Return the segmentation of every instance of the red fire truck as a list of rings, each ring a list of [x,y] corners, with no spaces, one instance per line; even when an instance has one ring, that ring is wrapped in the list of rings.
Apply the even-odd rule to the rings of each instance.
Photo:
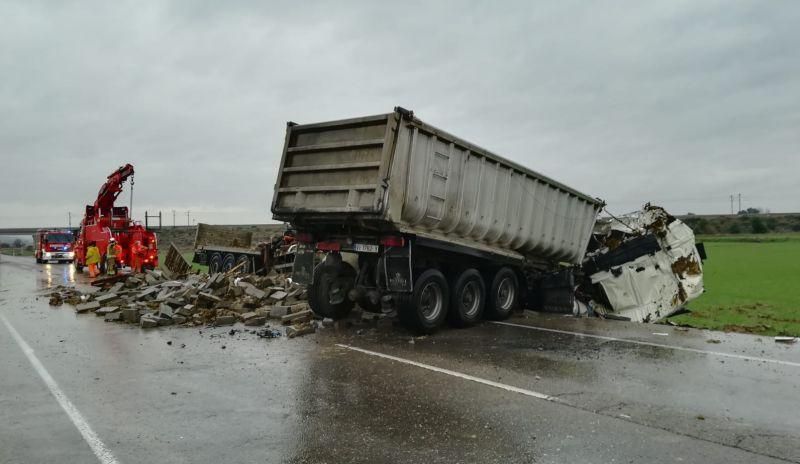
[[[34,236],[34,246],[35,250],[34,255],[37,263],[42,263],[54,261],[65,263],[72,262],[74,258],[73,242],[74,238],[72,232],[68,230],[61,230],[39,229]]]

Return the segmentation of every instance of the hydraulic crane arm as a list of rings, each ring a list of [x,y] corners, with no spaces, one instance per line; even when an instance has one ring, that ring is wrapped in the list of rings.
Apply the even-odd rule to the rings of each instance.
[[[130,164],[126,164],[115,171],[107,177],[107,180],[101,187],[94,205],[95,211],[107,211],[112,208],[117,197],[122,191],[123,183],[134,174],[134,167]]]

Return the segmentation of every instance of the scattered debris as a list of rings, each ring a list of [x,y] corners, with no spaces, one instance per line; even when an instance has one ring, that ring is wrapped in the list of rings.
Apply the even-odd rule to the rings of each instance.
[[[288,325],[287,333],[292,337],[314,332],[317,327],[312,321],[314,316],[306,301],[305,287],[291,281],[287,276],[273,272],[265,276],[239,275],[235,278],[229,273],[214,273],[207,275],[186,273],[186,268],[175,262],[172,271],[149,270],[140,274],[120,274],[109,279],[98,279],[99,284],[91,289],[58,286],[50,294],[50,305],[57,306],[66,303],[73,304],[77,313],[92,313],[108,321],[136,324],[144,330],[170,325],[219,327],[235,325],[238,321],[249,327],[263,327],[269,318],[275,318]],[[253,333],[262,338],[273,338],[284,336],[281,331],[268,328]]]
[[[788,343],[790,344],[798,342],[796,337],[784,336],[777,336],[774,338],[775,342],[782,343]]]
[[[706,340],[706,343],[713,344],[720,344],[721,342],[721,340],[717,339],[710,339]]]

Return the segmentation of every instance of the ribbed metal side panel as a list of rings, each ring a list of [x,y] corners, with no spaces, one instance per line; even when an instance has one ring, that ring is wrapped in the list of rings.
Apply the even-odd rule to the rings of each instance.
[[[458,238],[462,241],[474,241],[486,246],[515,251],[521,254],[577,264],[582,258],[601,202],[568,190],[556,183],[531,171],[523,171],[486,151],[466,144],[439,131],[409,124],[403,126],[401,136],[409,139],[407,153],[395,153],[395,158],[407,155],[406,191],[401,216],[404,229],[418,229],[447,238]],[[399,188],[395,182],[391,188]]]

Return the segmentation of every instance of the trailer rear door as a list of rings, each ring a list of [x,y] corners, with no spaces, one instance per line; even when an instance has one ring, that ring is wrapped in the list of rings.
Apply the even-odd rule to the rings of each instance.
[[[309,211],[317,213],[338,213],[342,212],[379,213],[383,210],[384,184],[381,180],[386,177],[394,139],[395,113],[315,124],[299,125],[289,124],[271,212],[280,215]]]

